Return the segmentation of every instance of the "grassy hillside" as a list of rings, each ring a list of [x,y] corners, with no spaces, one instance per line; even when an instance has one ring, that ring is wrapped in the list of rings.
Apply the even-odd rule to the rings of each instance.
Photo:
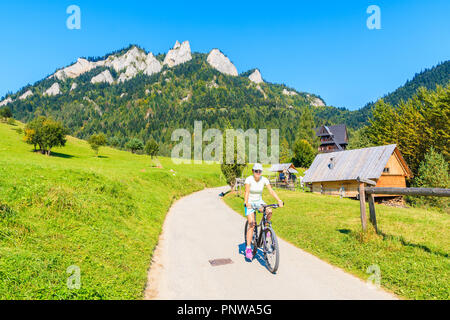
[[[152,167],[152,160],[147,156],[141,156],[109,148],[100,148],[100,158],[94,157],[94,153],[85,141],[69,137],[66,147],[55,149],[51,158],[32,152],[32,146],[26,144],[15,130],[23,125],[10,126],[0,122],[0,299],[138,299],[142,297],[152,252],[156,244],[167,211],[174,199],[208,186],[223,185],[217,165],[174,165],[170,159],[159,158],[162,168]],[[81,269],[81,289],[69,290],[66,284],[70,274],[65,272],[73,264]]]
[[[376,204],[378,226],[381,231],[381,235],[376,235],[372,228],[367,234],[362,234],[358,201],[303,192],[281,191],[277,193],[285,201],[286,207],[276,210],[273,217],[273,226],[279,236],[297,246],[365,280],[371,275],[365,272],[370,265],[379,265],[381,272],[381,286],[403,297],[414,299],[450,299],[450,262],[449,258],[450,246],[450,216],[446,213],[413,208],[395,208]],[[242,214],[242,198],[230,194],[224,199],[233,209]],[[264,198],[270,201],[271,196],[265,193]],[[288,263],[283,260],[283,252],[281,252],[281,263]]]

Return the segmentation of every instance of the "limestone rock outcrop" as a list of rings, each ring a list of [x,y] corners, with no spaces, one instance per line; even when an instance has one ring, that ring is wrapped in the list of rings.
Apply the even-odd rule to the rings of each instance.
[[[174,49],[169,50],[169,51],[166,56],[163,63],[164,65],[168,65],[169,67],[173,67],[191,60],[192,59],[190,46],[189,41],[184,41],[181,45],[177,40],[173,48]]]
[[[63,69],[57,71],[53,76],[60,80],[64,80],[67,78],[75,78],[87,72],[88,72],[97,66],[97,63],[88,61],[88,60],[81,58],[79,58],[76,63],[70,66]]]
[[[311,105],[312,105],[316,107],[321,106],[325,106],[325,102],[324,104],[323,100],[320,99],[316,97],[312,99]]]
[[[261,75],[260,71],[258,69],[254,69],[256,70],[249,76],[249,79],[253,82],[257,84],[263,83],[264,82]]]
[[[236,68],[226,56],[221,52],[217,49],[213,49],[209,54],[207,58],[207,62],[214,68],[220,72],[228,75],[237,76],[238,72]]]
[[[13,102],[14,101],[10,98],[12,97],[9,97],[0,102],[0,107],[6,106],[8,104]]]
[[[309,95],[311,94],[306,94],[307,97],[310,102],[311,105],[315,107],[324,106],[325,106],[325,102],[320,98]]]
[[[53,96],[59,95],[61,93],[59,83],[55,82],[51,87],[44,92],[44,95]]]
[[[110,84],[114,82],[114,80],[109,70],[106,70],[91,79],[91,83],[95,84],[96,83],[100,83],[105,82]]]
[[[151,52],[147,55],[146,60],[146,67],[144,71],[144,74],[148,75],[152,75],[153,74],[158,73],[161,71],[162,67],[161,63],[157,60]]]
[[[261,92],[264,97],[264,99],[267,99],[267,95],[266,94],[259,84],[256,86],[256,89],[260,92]]]
[[[154,56],[151,52],[147,55],[144,50],[140,49],[134,46],[122,55],[110,55],[107,59],[94,62],[89,61],[80,57],[75,64],[57,71],[54,75],[50,76],[50,78],[55,77],[60,80],[64,80],[68,78],[76,78],[81,75],[92,70],[97,67],[110,67],[120,74],[118,82],[122,82],[134,78],[140,71],[147,75],[151,75],[160,72],[162,68],[161,64]]]
[[[33,95],[33,92],[30,90],[27,91],[18,98],[20,100],[24,100]]]
[[[75,90],[78,86],[77,83],[74,82],[71,87],[70,91],[71,91]]]
[[[288,91],[287,89],[283,89],[283,90],[282,94],[290,96],[294,96],[298,94],[294,91]]]

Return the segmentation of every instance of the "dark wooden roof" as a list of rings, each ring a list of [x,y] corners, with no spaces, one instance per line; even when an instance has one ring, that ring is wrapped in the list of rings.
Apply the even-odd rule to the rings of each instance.
[[[322,126],[315,129],[316,131],[316,135],[319,137],[325,136],[329,136],[331,133],[334,137],[334,140],[338,143],[342,145],[343,144],[348,144],[348,138],[347,134],[346,125],[342,124],[337,125],[323,126]]]

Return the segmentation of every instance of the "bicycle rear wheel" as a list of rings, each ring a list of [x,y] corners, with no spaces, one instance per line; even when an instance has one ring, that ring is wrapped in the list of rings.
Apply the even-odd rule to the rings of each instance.
[[[279,247],[276,235],[274,231],[270,226],[264,230],[263,235],[263,246],[264,256],[266,263],[267,268],[271,273],[275,273],[278,269],[279,265]],[[270,231],[270,237],[267,236]]]

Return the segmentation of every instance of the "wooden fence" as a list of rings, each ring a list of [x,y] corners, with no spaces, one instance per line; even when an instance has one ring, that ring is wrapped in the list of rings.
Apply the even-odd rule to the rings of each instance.
[[[374,195],[400,195],[423,196],[427,196],[450,197],[450,189],[436,188],[406,188],[384,187],[373,187],[377,183],[368,179],[364,179],[358,178],[359,186],[360,213],[361,217],[361,222],[363,231],[367,230],[366,221],[366,194],[369,204],[369,209],[370,215],[369,219],[378,234],[375,206]],[[369,184],[369,188],[365,186]]]

